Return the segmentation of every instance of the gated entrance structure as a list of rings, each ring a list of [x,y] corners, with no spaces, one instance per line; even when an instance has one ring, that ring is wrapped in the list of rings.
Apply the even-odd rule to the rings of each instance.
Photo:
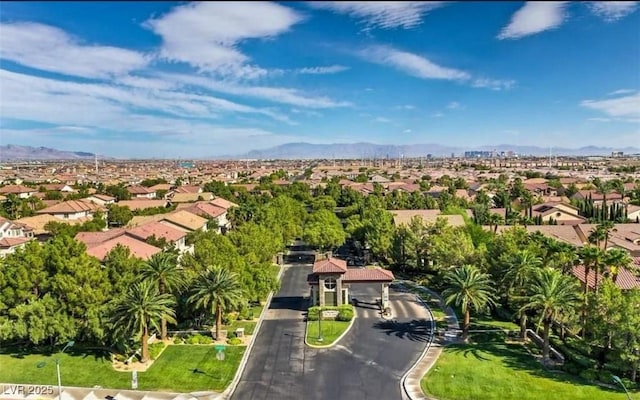
[[[377,283],[381,284],[381,305],[383,310],[389,307],[389,284],[395,279],[391,271],[380,268],[347,268],[346,261],[329,257],[329,258],[317,261],[313,264],[313,272],[309,274],[307,280],[310,286],[311,297],[313,305],[326,306],[335,306],[345,304],[349,304],[349,283]]]

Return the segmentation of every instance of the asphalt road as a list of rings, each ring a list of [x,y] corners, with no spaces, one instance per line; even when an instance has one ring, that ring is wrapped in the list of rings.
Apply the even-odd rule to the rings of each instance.
[[[340,400],[380,399],[385,400],[401,399],[400,380],[405,371],[414,363],[426,344],[429,333],[426,311],[407,294],[393,291],[389,292],[391,304],[396,320],[390,321],[381,319],[377,308],[365,303],[374,301],[379,296],[379,285],[352,284],[352,295],[363,302],[357,309],[358,316],[350,332],[334,347],[327,349],[311,349],[304,344],[305,325],[304,318],[307,302],[304,298],[310,292],[305,278],[311,271],[311,265],[290,265],[283,274],[281,289],[273,299],[257,338],[244,373],[232,397],[235,400],[325,399]]]

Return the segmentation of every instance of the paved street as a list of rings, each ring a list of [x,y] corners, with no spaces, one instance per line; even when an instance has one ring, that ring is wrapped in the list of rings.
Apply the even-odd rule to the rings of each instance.
[[[358,316],[351,331],[335,346],[329,349],[314,349],[306,347],[304,343],[305,324],[303,315],[307,305],[303,298],[310,292],[305,278],[311,271],[311,264],[288,266],[283,275],[281,290],[273,299],[272,304],[260,331],[245,371],[232,398],[236,400],[319,399],[351,400],[366,399],[401,399],[400,382],[401,376],[416,360],[426,343],[428,332],[427,313],[411,296],[405,293],[390,291],[390,301],[396,320],[388,321],[381,319],[377,307],[363,303],[357,309]],[[352,295],[363,302],[373,302],[379,295],[379,285],[353,284]]]

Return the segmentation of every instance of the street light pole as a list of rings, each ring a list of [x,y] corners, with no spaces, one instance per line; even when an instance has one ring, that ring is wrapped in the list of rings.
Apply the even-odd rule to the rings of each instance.
[[[320,307],[319,311],[318,320],[318,334],[317,341],[322,343],[323,339],[321,331],[321,324],[322,314],[322,310]]]
[[[55,360],[57,377],[58,385],[58,400],[62,400],[62,388],[61,381],[60,364],[60,360],[61,359],[57,358]],[[63,352],[68,348],[72,347],[75,343],[74,341],[69,341],[60,352]],[[46,361],[43,361],[37,364],[37,368],[42,368],[46,365]]]
[[[62,400],[61,378],[60,369],[60,364],[59,359],[57,359],[55,360],[57,373],[58,387],[58,400]]]
[[[622,387],[626,394],[626,396],[628,400],[632,400],[631,399],[630,395],[622,381],[618,376],[614,375],[613,374],[612,378],[614,382],[619,384]]]

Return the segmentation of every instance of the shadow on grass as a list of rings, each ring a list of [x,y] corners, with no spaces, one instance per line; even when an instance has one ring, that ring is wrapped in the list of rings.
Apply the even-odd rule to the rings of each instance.
[[[374,324],[374,328],[382,330],[388,337],[392,335],[402,339],[407,339],[418,342],[427,342],[432,335],[431,326],[430,322],[426,320],[417,320],[413,320],[408,322],[399,322],[395,320],[387,321],[379,321]]]
[[[563,383],[568,383],[576,385],[595,386],[604,391],[612,393],[620,393],[620,391],[610,387],[605,386],[601,386],[578,377],[559,370],[550,370],[543,367],[541,363],[528,354],[522,344],[506,344],[497,340],[488,342],[464,344],[452,344],[447,347],[448,352],[461,354],[466,358],[471,356],[483,362],[491,362],[491,356],[500,358],[500,362],[506,367],[510,369],[525,371],[533,375]]]
[[[11,345],[13,346],[0,347],[0,355],[8,355],[13,358],[19,359],[23,359],[27,356],[36,355],[47,357],[55,356],[59,352],[59,348],[55,348],[52,352],[51,346],[40,346],[36,347],[30,346],[26,346]],[[70,348],[65,351],[65,354],[75,357],[80,357],[84,359],[92,357],[97,361],[101,361],[111,362],[111,350],[103,347],[90,347],[78,346]]]

